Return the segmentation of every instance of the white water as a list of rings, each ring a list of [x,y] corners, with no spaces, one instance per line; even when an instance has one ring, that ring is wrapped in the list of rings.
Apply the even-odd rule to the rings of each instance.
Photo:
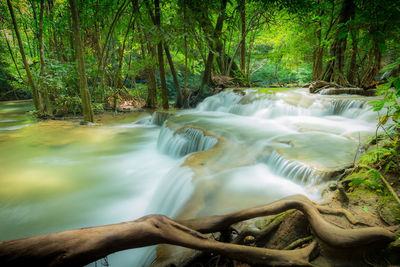
[[[179,133],[175,133],[167,127],[164,122],[159,135],[158,140],[158,144],[157,146],[159,151],[173,157],[181,157],[190,153],[203,151],[211,148],[217,143],[217,139],[210,136],[205,136],[201,130],[197,129],[189,128],[185,128]]]
[[[160,213],[169,216],[197,217],[224,213],[256,205],[261,205],[292,194],[305,194],[314,199],[318,199],[321,180],[332,172],[352,163],[361,143],[374,134],[376,122],[376,114],[370,111],[362,98],[341,97],[339,101],[326,96],[315,96],[299,91],[269,95],[250,94],[244,97],[230,92],[224,92],[206,99],[195,109],[179,112],[168,119],[168,128],[165,123],[160,127],[150,123],[161,123],[148,115],[124,118],[116,123],[99,123],[94,126],[80,126],[76,123],[66,122],[52,122],[34,123],[13,106],[0,104],[0,148],[2,152],[0,182],[0,239],[5,240],[69,229],[132,220],[150,213]],[[154,258],[154,248],[144,248],[116,253],[109,257],[110,266],[148,266]],[[197,157],[197,152],[208,150],[216,145],[219,136],[225,143],[206,158],[202,158],[198,166],[180,166],[190,157]]]

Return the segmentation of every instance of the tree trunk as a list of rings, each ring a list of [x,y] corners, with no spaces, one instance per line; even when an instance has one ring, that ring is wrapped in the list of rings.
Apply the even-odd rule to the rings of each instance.
[[[184,11],[183,9],[184,15],[184,30],[185,34],[184,37],[184,44],[185,62],[184,81],[183,98],[183,102],[184,108],[188,108],[189,106],[189,102],[187,88],[187,83],[188,63],[188,54],[187,35],[187,16],[186,5],[186,1],[184,1]]]
[[[250,80],[250,67],[252,51],[254,46],[255,38],[255,34],[252,34],[254,35],[250,37],[249,47],[248,52],[247,60],[246,73],[247,79]]]
[[[353,31],[351,34],[352,40],[352,53],[349,68],[347,76],[347,79],[350,84],[358,84],[357,78],[358,74],[357,56],[358,54],[358,42],[357,37],[358,33]]]
[[[106,36],[105,42],[102,49],[101,50],[100,57],[98,62],[97,71],[96,77],[94,81],[94,85],[92,91],[92,96],[93,94],[95,89],[98,82],[99,77],[100,75],[100,88],[103,88],[104,85],[105,67],[108,56],[109,49],[108,48],[108,44],[112,33],[113,33],[115,26],[116,23],[127,6],[127,0],[124,0],[121,5],[118,9],[112,22]]]
[[[40,102],[40,99],[38,91],[34,84],[30,70],[26,57],[23,45],[21,38],[16,20],[11,2],[10,0],[7,0],[7,4],[9,9],[12,20],[19,46],[21,55],[27,75],[28,81],[28,83],[31,88],[33,99],[34,104],[37,111],[40,112],[42,111],[42,106]]]
[[[314,54],[314,61],[312,73],[312,81],[318,80],[320,79],[322,74],[323,74],[323,61],[324,47],[322,47],[322,25],[321,21],[319,21],[318,26],[316,33],[318,41],[318,44]]]
[[[53,114],[53,109],[50,100],[49,95],[47,83],[46,85],[44,81],[45,79],[45,57],[44,53],[43,36],[43,18],[45,6],[44,5],[44,0],[40,0],[40,7],[38,37],[39,46],[40,64],[40,81],[42,92],[43,105],[43,109],[44,115],[52,116]]]
[[[82,109],[84,120],[90,122],[94,122],[94,116],[91,104],[90,96],[88,88],[86,76],[85,71],[85,65],[84,61],[82,43],[81,44],[80,28],[77,10],[76,1],[74,0],[69,0],[72,17],[74,37],[75,41],[76,55],[78,66],[78,70],[80,85],[80,90],[82,105]]]
[[[147,64],[144,70],[145,73],[148,90],[145,107],[148,108],[153,109],[157,107],[157,84],[154,64],[148,65],[150,64]],[[145,40],[145,34],[141,29],[141,27],[139,23],[138,26],[138,30],[143,34],[140,34],[141,48],[142,59],[144,60],[146,58],[146,54],[144,46]],[[154,61],[155,55],[155,49],[153,45],[148,42],[146,44],[148,53]]]
[[[347,41],[348,29],[347,22],[353,17],[354,13],[355,7],[353,0],[344,0],[340,11],[338,25],[340,25],[336,33],[335,38],[331,46],[330,53],[331,60],[327,63],[323,76],[322,74],[322,80],[329,82],[333,82],[345,86],[351,86],[344,75],[345,55]]]
[[[11,57],[14,65],[18,74],[18,75],[20,78],[22,82],[23,80],[22,76],[20,72],[14,56],[14,54],[11,47],[8,39],[4,31],[3,30],[3,34],[4,38],[6,41],[7,46]]]
[[[24,35],[25,35],[26,41],[28,45],[28,51],[31,58],[36,57],[36,51],[34,45],[32,48],[31,41],[30,43],[31,38],[29,38],[27,31],[28,30],[27,25],[23,20],[22,22],[22,27]],[[24,17],[23,13],[21,11],[20,6],[16,5],[18,6],[16,7],[20,15],[20,17]]]
[[[76,61],[75,46],[74,35],[72,31],[69,31],[69,37],[71,52],[71,58],[70,60],[71,62]],[[69,29],[72,29],[72,14],[68,14],[70,15],[68,19],[68,23]],[[93,91],[92,94],[93,96]]]
[[[164,44],[164,48],[166,55],[168,61],[176,90],[176,100],[175,107],[180,108],[184,107],[183,106],[183,103],[182,94],[177,75],[172,58],[167,44]]]
[[[163,109],[168,109],[169,107],[168,103],[167,84],[166,86],[165,70],[163,52],[163,42],[161,41],[160,40],[157,46],[158,58],[158,63],[159,73],[161,85],[161,91],[162,105]],[[161,18],[159,2],[159,0],[155,0],[154,2],[155,10],[155,25],[160,31]]]
[[[124,36],[124,37],[122,45],[119,50],[118,54],[119,58],[117,70],[115,74],[114,81],[115,81],[114,85],[116,85],[114,87],[118,89],[123,87],[123,81],[121,75],[122,68],[125,48],[126,48],[126,42],[128,35],[129,32],[132,26],[133,18],[133,13],[132,13],[130,18],[126,32]]]
[[[322,47],[318,47],[316,51],[315,59],[313,67],[312,76],[312,81],[319,80],[321,77],[323,73],[323,60],[324,50],[326,50]]]
[[[200,88],[201,93],[203,94],[207,94],[208,88],[212,83],[211,78],[211,74],[213,63],[214,55],[214,51],[217,50],[218,43],[221,33],[225,16],[225,11],[227,3],[227,0],[222,0],[221,4],[221,8],[217,21],[210,46],[210,50],[207,59],[205,69],[203,75],[202,82]]]
[[[240,2],[240,6],[241,26],[241,51],[240,56],[241,54],[240,68],[243,74],[244,76],[246,72],[246,60],[245,56],[246,44],[246,16],[245,9],[246,11],[245,3],[246,5],[245,0],[241,0]]]
[[[378,30],[374,28],[370,30],[370,36],[372,36],[373,43],[373,47],[370,52],[369,57],[369,64],[368,62],[366,73],[363,75],[360,86],[365,87],[371,86],[372,83],[380,68],[381,60],[381,53],[379,47],[379,40],[380,42],[378,35],[379,35]]]

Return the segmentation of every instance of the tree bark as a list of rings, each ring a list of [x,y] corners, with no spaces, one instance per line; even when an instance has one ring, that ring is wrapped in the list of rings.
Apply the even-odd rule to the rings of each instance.
[[[312,73],[312,81],[318,80],[320,79],[323,72],[323,61],[324,47],[322,47],[322,24],[319,20],[317,28],[318,26],[318,28],[316,32],[318,43],[316,50],[315,48],[314,57],[314,61]]]
[[[221,3],[221,7],[220,11],[215,28],[210,46],[210,50],[207,59],[201,85],[200,88],[201,93],[205,94],[209,93],[207,91],[208,87],[212,84],[211,77],[212,68],[213,64],[214,56],[214,51],[217,50],[218,46],[219,37],[220,37],[225,17],[225,11],[227,3],[227,0],[222,0]]]
[[[241,26],[241,59],[240,68],[244,76],[246,72],[246,60],[245,56],[246,44],[246,11],[245,13],[246,8],[245,4],[246,4],[245,0],[240,0],[240,6]]]
[[[105,42],[102,49],[101,48],[100,57],[98,63],[97,72],[95,80],[93,89],[92,90],[92,96],[98,82],[99,77],[100,75],[100,85],[101,89],[104,85],[104,81],[105,63],[107,61],[109,49],[108,48],[108,44],[112,33],[113,33],[116,22],[118,21],[121,15],[127,6],[127,0],[124,0],[121,5],[118,9],[112,22],[106,36]]]
[[[4,31],[3,30],[3,35],[6,41],[7,47],[9,51],[11,57],[14,65],[18,74],[18,75],[20,78],[22,82],[23,80],[22,76],[20,72],[14,56],[14,54],[11,47],[8,39]]]
[[[338,23],[339,27],[336,33],[335,38],[331,46],[330,53],[331,60],[327,64],[323,75],[322,80],[329,82],[333,82],[345,86],[350,86],[344,74],[345,57],[346,45],[347,43],[348,27],[347,23],[354,15],[355,6],[353,0],[344,0],[342,4],[341,10],[339,14],[339,19]]]
[[[157,45],[158,59],[158,64],[160,80],[161,84],[161,91],[162,105],[163,109],[169,109],[168,100],[167,87],[166,83],[165,72],[164,60],[163,51],[163,42],[159,41]],[[154,2],[155,10],[155,25],[159,30],[161,32],[160,26],[161,22],[161,18],[159,0],[155,0]]]
[[[183,4],[184,4],[183,10],[184,14],[184,33],[185,31],[184,40],[184,44],[185,62],[184,81],[184,87],[182,95],[183,97],[183,102],[184,108],[188,108],[189,106],[189,102],[187,88],[187,84],[188,64],[188,54],[187,35],[187,15],[186,4],[186,0],[185,0]]]
[[[182,108],[183,106],[183,99],[181,90],[177,76],[177,75],[172,58],[170,54],[169,48],[167,44],[165,42],[164,44],[164,48],[166,55],[168,61],[176,90],[176,100],[175,107],[178,108]]]
[[[85,71],[85,64],[83,54],[83,49],[81,41],[79,20],[77,11],[76,0],[69,0],[72,18],[72,20],[76,52],[75,50],[78,65],[77,70],[78,70],[79,78],[80,83],[79,84],[82,104],[82,109],[84,120],[90,122],[94,122],[94,116],[93,111],[91,105],[90,95],[89,93]]]
[[[351,56],[349,68],[347,76],[347,80],[348,80],[350,84],[358,84],[357,78],[358,74],[357,56],[358,54],[358,42],[357,37],[358,33],[353,31],[351,34],[352,40],[352,54]]]
[[[145,107],[148,108],[153,109],[157,107],[157,84],[155,71],[155,67],[153,63],[146,65],[144,71],[146,76],[148,91]],[[144,61],[146,57],[145,46],[144,48],[145,42],[145,33],[142,29],[142,28],[139,23],[138,25],[138,29],[141,34],[140,33],[141,49],[142,58]],[[153,60],[155,59],[155,49],[153,45],[148,42],[146,42],[147,48],[148,53]]]
[[[382,58],[381,52],[379,48],[379,41],[380,41],[378,37],[379,34],[377,29],[373,27],[370,31],[370,36],[372,36],[373,46],[369,55],[369,61],[367,67],[367,69],[361,80],[360,86],[365,87],[371,86],[372,83],[380,68],[381,60],[381,56]]]
[[[38,36],[37,34],[39,44],[40,66],[40,81],[42,92],[43,105],[43,109],[44,115],[52,116],[53,114],[53,109],[50,101],[48,89],[47,83],[46,85],[44,81],[45,77],[45,58],[43,40],[43,18],[45,6],[44,4],[44,0],[40,0],[40,9],[38,31]]]
[[[15,16],[12,5],[10,0],[7,0],[7,4],[9,9],[12,20],[19,46],[21,55],[26,72],[28,80],[28,83],[31,88],[35,109],[40,112],[42,111],[42,107],[38,91],[34,84],[30,69],[27,61],[23,45],[19,31]]]

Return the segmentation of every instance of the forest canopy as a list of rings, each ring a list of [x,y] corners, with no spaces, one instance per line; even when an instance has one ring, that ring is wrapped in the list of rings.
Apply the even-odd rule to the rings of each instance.
[[[1,16],[0,67],[1,100],[26,98],[33,97],[38,116],[62,116],[84,114],[85,120],[93,121],[92,112],[100,112],[106,109],[120,110],[124,105],[142,106],[153,109],[159,105],[166,109],[172,104],[179,108],[193,105],[206,96],[214,92],[216,87],[285,85],[290,84],[303,85],[312,81],[323,80],[345,86],[370,87],[381,80],[398,76],[400,60],[400,8],[396,1],[358,0],[297,0],[285,1],[235,0],[231,1],[189,0],[148,1],[138,0],[7,0],[0,3]]]

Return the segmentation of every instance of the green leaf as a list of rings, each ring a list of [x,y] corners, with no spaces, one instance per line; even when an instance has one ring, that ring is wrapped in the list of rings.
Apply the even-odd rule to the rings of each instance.
[[[376,170],[374,170],[374,181],[376,181],[380,179],[381,179],[381,177],[380,173]]]
[[[368,212],[368,207],[367,206],[363,206],[363,210],[366,212]]]
[[[400,89],[400,77],[397,77],[393,82],[393,84],[396,89]]]
[[[365,180],[358,178],[353,178],[352,182],[358,185],[359,184],[366,183]]]
[[[387,173],[390,169],[390,168],[394,163],[395,162],[391,161],[386,165],[384,172]]]

